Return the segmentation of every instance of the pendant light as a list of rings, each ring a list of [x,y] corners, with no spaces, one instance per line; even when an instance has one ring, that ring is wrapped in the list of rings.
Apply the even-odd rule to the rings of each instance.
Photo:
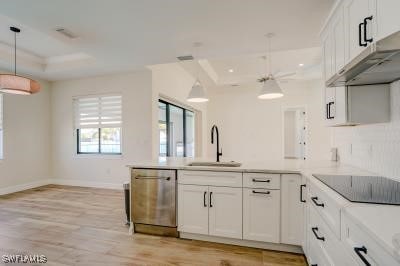
[[[0,92],[14,94],[29,95],[40,91],[40,85],[37,81],[17,75],[16,68],[16,36],[20,31],[20,29],[15,27],[10,27],[10,29],[14,34],[14,74],[0,74]]]
[[[259,99],[274,99],[279,98],[284,96],[282,90],[274,77],[271,72],[271,38],[275,35],[272,33],[270,33],[265,36],[268,38],[268,68],[269,74],[265,77],[259,80],[263,83],[263,84],[258,96]]]
[[[206,92],[204,88],[200,82],[198,77],[199,75],[199,71],[197,71],[197,73],[196,80],[191,89],[188,95],[187,100],[189,102],[194,102],[198,103],[205,102],[209,101],[208,96],[207,98]],[[196,48],[201,46],[203,44],[198,42],[197,42],[192,45]]]

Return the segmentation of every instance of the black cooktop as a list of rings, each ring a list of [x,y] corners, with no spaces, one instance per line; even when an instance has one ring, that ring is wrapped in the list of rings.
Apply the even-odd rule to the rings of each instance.
[[[377,176],[360,176],[338,175],[324,175],[314,174],[313,176],[344,197],[351,202],[370,203],[381,204],[400,205],[400,182],[398,182],[388,178]]]

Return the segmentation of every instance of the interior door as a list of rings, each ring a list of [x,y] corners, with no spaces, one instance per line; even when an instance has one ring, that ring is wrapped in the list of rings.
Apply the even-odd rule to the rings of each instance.
[[[191,185],[187,185],[179,184],[178,187],[178,231],[182,232],[191,233],[203,234],[207,235],[209,230],[208,225],[208,217],[209,195],[208,186]]]
[[[242,188],[220,187],[209,187],[209,235],[242,239]]]

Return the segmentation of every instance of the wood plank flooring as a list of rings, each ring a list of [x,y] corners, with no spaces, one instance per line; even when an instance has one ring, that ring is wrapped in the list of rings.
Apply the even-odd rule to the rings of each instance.
[[[292,265],[296,266],[306,265],[305,258],[301,255],[198,241],[151,236],[140,234],[128,235],[128,228],[123,224],[124,218],[123,191],[114,190],[50,185],[0,197],[0,265],[2,255],[9,254],[42,254],[48,257],[48,261],[45,265],[108,265],[253,265],[273,266]]]

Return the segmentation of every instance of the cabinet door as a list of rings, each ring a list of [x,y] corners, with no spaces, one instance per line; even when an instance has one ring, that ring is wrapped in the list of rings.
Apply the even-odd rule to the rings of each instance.
[[[373,25],[375,20],[373,15],[374,3],[375,0],[346,0],[344,6],[345,35],[346,51],[346,63],[352,60],[358,55],[367,47],[362,44],[366,43],[368,45],[372,44],[369,42],[365,43],[364,33],[364,28],[363,24],[365,17],[373,16],[373,20],[367,22],[367,38],[373,38],[374,34],[373,33],[374,28]]]
[[[280,241],[280,190],[255,189],[247,188],[243,188],[243,239],[279,243]]]
[[[209,234],[215,236],[227,237],[234,238],[242,239],[242,188],[220,187],[213,187],[209,186]]]
[[[322,44],[323,64],[324,80],[326,81],[330,79],[333,75],[334,74],[333,69],[333,62],[332,41],[332,37],[330,25],[328,25],[324,32],[322,36]]]
[[[345,39],[344,16],[344,12],[343,5],[339,5],[334,15],[332,22],[332,28],[333,62],[333,71],[335,74],[341,71],[345,64]]]
[[[391,34],[396,32],[400,30],[400,18],[399,20],[400,0],[376,0],[377,7],[376,11],[377,15],[377,40],[379,40],[390,35]]]
[[[303,190],[302,183],[302,178],[300,175],[290,174],[284,174],[280,177],[282,181],[281,192],[281,243],[296,245],[301,245],[303,238],[303,221],[304,209],[303,211],[304,203],[301,201],[305,199],[305,196],[301,195]]]
[[[209,194],[207,186],[187,185],[178,185],[178,231],[190,233],[208,234],[208,204]]]

